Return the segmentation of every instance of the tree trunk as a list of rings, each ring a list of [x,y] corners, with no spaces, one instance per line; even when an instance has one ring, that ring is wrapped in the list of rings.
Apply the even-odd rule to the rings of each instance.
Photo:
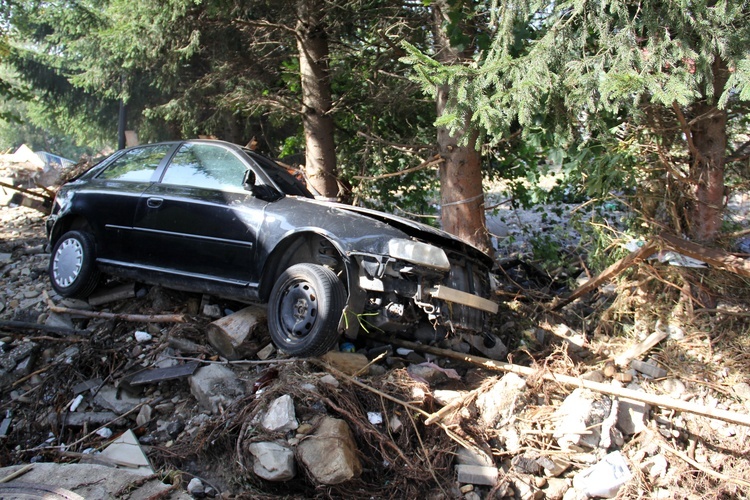
[[[485,217],[481,164],[481,154],[476,145],[478,134],[471,129],[467,116],[463,130],[457,135],[451,134],[446,127],[438,127],[437,132],[438,151],[443,161],[440,167],[441,222],[444,230],[465,240],[488,253],[492,253]],[[460,64],[466,61],[468,56],[451,46],[445,27],[447,19],[447,0],[438,0],[433,3],[436,51],[438,60],[445,64]],[[441,117],[451,96],[449,85],[443,85],[438,88],[437,103],[437,116]],[[458,145],[462,138],[468,139],[465,145]]]
[[[327,35],[321,16],[322,10],[311,0],[299,0],[298,9],[299,18],[296,28],[296,33],[300,64],[300,72],[302,92],[302,111],[306,148],[306,173],[313,188],[326,197],[336,198],[338,191],[336,176],[336,161],[333,118],[330,114],[332,104],[329,69],[329,51]]]
[[[705,99],[696,107],[695,122],[691,127],[691,134],[694,147],[690,176],[695,181],[694,200],[689,215],[690,234],[694,240],[705,242],[712,241],[718,236],[722,224],[725,192],[724,179],[724,168],[727,144],[727,111],[718,108]],[[713,102],[717,101],[723,92],[728,76],[728,70],[725,62],[718,55],[713,63],[714,89]]]

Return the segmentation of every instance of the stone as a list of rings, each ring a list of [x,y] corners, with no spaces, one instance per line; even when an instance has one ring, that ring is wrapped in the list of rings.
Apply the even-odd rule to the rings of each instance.
[[[639,360],[635,359],[630,362],[630,366],[637,371],[642,374],[650,378],[656,379],[663,378],[667,376],[667,371],[659,366],[654,362],[646,362]]]
[[[539,489],[538,489],[534,483],[533,477],[526,475],[520,475],[512,478],[511,482],[516,494],[515,497],[520,500],[539,500],[544,497],[544,493]]]
[[[356,375],[365,369],[369,362],[367,358],[364,354],[356,353],[351,353],[335,351],[330,351],[321,357],[321,360],[338,370],[349,375]]]
[[[476,465],[458,464],[456,466],[457,480],[459,483],[466,484],[493,486],[498,483],[498,469],[495,467],[491,467]]]
[[[675,399],[679,399],[686,391],[686,387],[683,382],[677,379],[673,378],[668,378],[660,382],[661,389],[671,397]]]
[[[525,380],[516,374],[511,373],[507,373],[487,391],[478,396],[475,403],[479,414],[479,419],[481,423],[489,427],[493,428],[500,425],[512,417],[518,406],[522,405],[523,389],[526,384]]]
[[[150,498],[169,498],[173,500],[188,500],[192,497],[179,489],[173,490],[170,485],[163,483],[155,476],[147,479],[138,469],[118,468],[92,463],[66,464],[47,462],[37,462],[19,481],[56,488],[65,491],[68,495],[54,495],[50,492],[45,498],[74,498],[68,493],[71,491],[76,494],[75,498],[98,499],[121,497],[123,491],[127,491],[128,498],[135,500],[144,500]],[[0,469],[0,477],[6,477],[21,468],[21,466],[10,466]]]
[[[359,476],[363,470],[354,438],[348,424],[343,420],[328,417],[324,417],[313,435],[305,437],[299,445],[297,449],[299,457],[309,473],[318,483],[330,485],[339,484]]]
[[[296,419],[294,404],[292,397],[288,395],[282,395],[271,403],[261,422],[261,426],[266,430],[272,432],[284,432],[297,429],[300,426]]]
[[[138,426],[143,426],[150,422],[153,412],[153,408],[149,405],[145,405],[141,407],[141,408],[136,418],[136,422]]]
[[[737,396],[745,402],[750,401],[750,384],[744,382],[736,384],[732,387],[732,390],[736,396]]]
[[[63,328],[73,330],[75,328],[71,319],[68,315],[63,315],[52,312],[51,311],[45,321],[45,325],[54,327],[59,328]]]
[[[505,359],[507,357],[508,349],[499,337],[491,333],[486,333],[481,335],[473,334],[464,334],[464,338],[467,342],[484,356],[490,359],[497,360]]]
[[[321,383],[336,388],[338,388],[340,384],[339,382],[333,375],[329,374],[325,374],[319,379]]]
[[[477,448],[470,448],[462,447],[458,449],[457,459],[458,464],[467,465],[476,465],[488,467],[494,467],[494,462],[491,456]]]
[[[141,403],[140,398],[136,398],[129,395],[124,391],[120,391],[114,387],[109,385],[101,388],[94,398],[94,402],[98,405],[104,408],[112,411],[119,415],[126,413],[132,410]]]
[[[558,408],[553,416],[553,420],[557,422],[553,436],[562,450],[578,452],[597,448],[601,440],[600,424],[609,416],[612,405],[612,401],[609,397],[595,393],[587,389],[580,388],[573,391]]]
[[[555,458],[554,456],[542,456],[537,459],[537,461],[544,469],[545,476],[551,478],[559,476],[563,473],[570,467],[569,463],[559,458]]]
[[[619,410],[617,426],[624,434],[629,436],[639,433],[647,427],[647,418],[650,412],[650,407],[647,403],[624,399],[620,399],[619,404]],[[628,386],[627,389],[643,392],[643,389],[637,384],[633,383]]]
[[[544,493],[547,500],[561,500],[564,498],[565,494],[570,488],[570,484],[568,480],[554,477],[552,478],[548,478],[547,482],[547,486],[543,489],[543,493]]]
[[[242,396],[245,392],[244,388],[232,370],[221,365],[214,364],[199,368],[188,380],[192,394],[203,408],[216,414],[221,412],[220,407],[225,407],[232,403],[235,399]]]
[[[208,325],[207,332],[208,341],[220,355],[229,360],[236,360],[254,355],[258,352],[259,346],[254,342],[250,341],[259,327],[266,322],[267,314],[265,309],[258,306],[249,306],[227,316],[222,317]]]
[[[285,481],[294,478],[296,474],[296,469],[293,450],[287,446],[273,442],[257,442],[249,445],[248,449],[254,458],[253,470],[255,474],[264,479],[271,481]]]
[[[192,478],[188,484],[187,489],[188,493],[195,498],[203,498],[205,495],[205,488],[201,480],[197,478]]]

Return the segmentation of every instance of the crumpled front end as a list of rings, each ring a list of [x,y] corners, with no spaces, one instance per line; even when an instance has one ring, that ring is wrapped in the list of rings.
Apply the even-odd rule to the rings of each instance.
[[[389,241],[389,255],[353,254],[359,265],[359,289],[363,291],[363,306],[356,313],[359,327],[369,332],[404,332],[421,325],[427,325],[450,332],[464,330],[480,332],[484,329],[488,315],[497,313],[498,305],[491,300],[492,286],[489,270],[485,262],[479,259],[455,250],[445,250],[430,244],[405,239]]]

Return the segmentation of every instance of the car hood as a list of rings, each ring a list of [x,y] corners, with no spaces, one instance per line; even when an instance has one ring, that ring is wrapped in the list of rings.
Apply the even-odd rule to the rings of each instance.
[[[493,258],[476,247],[454,235],[433,227],[402,217],[371,209],[338,203],[317,200],[305,199],[304,201],[335,209],[347,213],[355,213],[386,224],[399,230],[410,236],[430,243],[455,249],[473,256],[485,262],[488,267],[492,267]]]

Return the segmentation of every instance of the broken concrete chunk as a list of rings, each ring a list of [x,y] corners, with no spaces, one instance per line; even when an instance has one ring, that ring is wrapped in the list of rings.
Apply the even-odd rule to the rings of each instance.
[[[258,442],[250,444],[248,448],[254,459],[253,471],[261,478],[271,481],[285,481],[294,478],[296,474],[296,470],[293,450],[285,445],[273,442]]]
[[[558,444],[562,450],[578,452],[597,448],[601,440],[601,423],[610,415],[612,404],[611,398],[586,389],[578,388],[569,395],[555,413],[553,417],[557,422],[553,436],[557,439]]]
[[[97,306],[116,301],[135,297],[135,284],[132,283],[120,285],[112,288],[99,289],[88,298],[88,303],[92,306]]]
[[[457,460],[458,464],[467,465],[476,465],[488,467],[494,467],[494,462],[491,456],[477,448],[468,448],[462,447],[458,449]]]
[[[101,455],[106,458],[119,465],[141,469],[146,474],[153,474],[149,460],[141,448],[137,438],[130,429],[116,439],[106,448],[102,451]]]
[[[296,418],[293,399],[289,395],[285,395],[278,398],[272,402],[262,420],[261,424],[263,428],[271,432],[284,432],[297,429],[299,425]]]
[[[619,402],[619,409],[617,427],[627,436],[639,433],[646,428],[647,418],[650,411],[650,406],[646,403],[631,400],[621,399]],[[628,389],[642,392],[644,390],[637,384],[633,383],[628,386]]]
[[[339,484],[359,476],[362,471],[362,465],[358,456],[356,444],[348,424],[343,420],[328,417],[324,417],[315,433],[311,436],[305,437],[298,447],[298,452],[300,459],[310,474],[318,483],[331,485]]]
[[[497,484],[498,476],[498,469],[495,467],[490,467],[478,465],[457,464],[456,466],[457,480],[459,483],[466,484],[493,486]]]
[[[241,383],[237,378],[232,370],[223,366],[216,364],[212,364],[199,369],[188,379],[192,394],[203,408],[217,414],[221,412],[220,407],[225,407],[232,403],[235,399],[244,395],[245,391]]]
[[[495,427],[507,420],[515,413],[516,409],[522,402],[523,395],[522,390],[526,384],[525,380],[516,374],[507,373],[486,392],[477,396],[476,405],[479,415],[480,422],[490,427]]]
[[[100,406],[121,415],[132,410],[141,403],[140,398],[135,398],[129,395],[124,391],[120,391],[112,386],[106,386],[101,388],[95,397],[94,402]]]

